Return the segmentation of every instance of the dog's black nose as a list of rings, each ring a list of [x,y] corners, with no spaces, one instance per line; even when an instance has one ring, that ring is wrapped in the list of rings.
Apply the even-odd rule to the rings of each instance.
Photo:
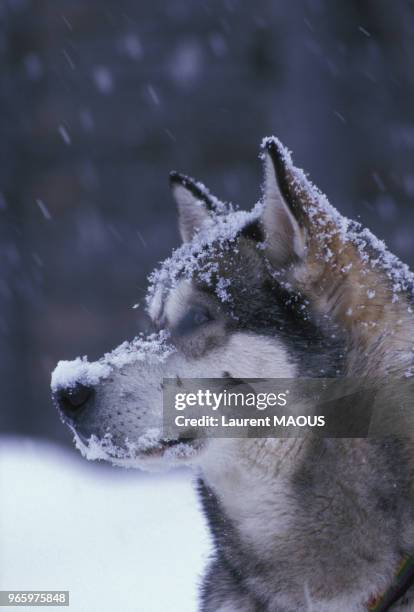
[[[93,388],[80,384],[76,385],[76,386],[64,389],[60,389],[55,396],[61,411],[68,417],[73,418],[83,409],[92,396],[93,392]]]

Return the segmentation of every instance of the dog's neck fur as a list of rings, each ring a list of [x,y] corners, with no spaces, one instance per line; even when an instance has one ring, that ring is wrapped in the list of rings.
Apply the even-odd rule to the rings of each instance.
[[[401,490],[409,490],[410,475],[405,461],[404,448],[397,443],[376,442],[364,439],[346,440],[304,440],[218,440],[213,460],[203,465],[202,499],[212,530],[219,559],[237,574],[249,576],[249,582],[242,585],[253,597],[263,611],[283,610],[289,611],[306,609],[306,597],[310,597],[317,610],[340,610],[344,612],[358,610],[372,595],[384,591],[390,583],[401,558],[414,549],[414,522],[406,502],[401,496]],[[372,473],[376,474],[376,483],[372,482]]]
[[[371,596],[384,591],[390,583],[401,558],[414,550],[414,518],[401,491],[410,496],[413,467],[406,457],[406,450],[402,442],[361,439],[340,440],[299,438],[287,440],[275,439],[216,441],[209,459],[203,465],[202,498],[211,523],[218,553],[236,572],[243,574],[243,564],[249,564],[250,584],[242,584],[262,611],[306,609],[310,601],[320,611],[337,609],[343,611],[362,610]],[[412,365],[412,347],[406,344],[414,334],[414,326],[408,299],[402,295],[394,303],[382,292],[389,291],[380,271],[370,271],[362,276],[356,259],[344,289],[343,279],[332,281],[332,263],[337,270],[342,262],[338,261],[318,267],[318,274],[296,270],[296,284],[312,298],[320,312],[343,328],[346,339],[345,373],[378,380],[385,375],[403,376]],[[413,329],[413,335],[402,336],[401,329]],[[365,485],[369,480],[372,484],[368,490]],[[368,291],[375,286],[375,295]],[[268,525],[272,525],[270,540]]]

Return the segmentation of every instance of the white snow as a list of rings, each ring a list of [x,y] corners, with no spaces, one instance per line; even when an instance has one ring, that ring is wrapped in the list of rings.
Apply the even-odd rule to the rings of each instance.
[[[74,388],[78,383],[87,386],[94,386],[102,379],[106,378],[110,375],[111,369],[109,365],[99,362],[89,362],[86,357],[78,357],[74,360],[70,361],[59,361],[55,369],[52,374],[51,383],[51,389],[55,392],[62,388]]]
[[[206,282],[210,282],[212,275],[217,272],[215,264],[211,262],[210,254],[215,250],[220,253],[233,248],[236,239],[241,230],[250,223],[259,219],[263,208],[263,203],[257,203],[251,211],[236,210],[230,206],[224,208],[223,203],[218,203],[218,211],[210,213],[215,222],[204,222],[191,241],[183,244],[172,253],[171,257],[167,258],[149,277],[150,284],[146,300],[149,308],[155,295],[160,293],[160,288],[170,288],[175,286],[180,278],[190,279],[196,270]],[[227,294],[223,292],[223,287],[219,287],[218,297],[222,299]],[[199,188],[205,189],[202,184],[198,184]]]
[[[220,32],[213,32],[209,38],[209,43],[211,48],[213,52],[217,57],[221,57],[225,56],[228,51],[228,47],[225,39]]]
[[[294,166],[290,152],[275,136],[263,138],[262,145],[263,152],[269,144],[274,143],[282,154],[284,163],[288,169],[293,179],[293,187],[300,191],[305,192],[311,204],[307,209],[307,214],[318,225],[319,236],[326,239],[337,234],[344,243],[351,242],[358,250],[361,259],[368,267],[381,269],[392,282],[393,301],[398,301],[398,293],[405,292],[413,293],[414,283],[414,274],[410,270],[408,266],[388,250],[384,242],[376,237],[369,229],[365,228],[358,222],[349,219],[341,215],[329,202],[326,196],[310,181],[302,170]]]
[[[69,66],[72,70],[75,70],[76,68],[75,64],[72,58],[66,49],[62,49],[62,54],[66,60]]]
[[[80,110],[79,115],[79,119],[81,124],[83,128],[86,132],[92,132],[95,126],[95,122],[93,116],[91,112],[88,108],[84,108]]]
[[[125,341],[111,352],[104,355],[99,361],[89,362],[86,356],[77,358],[71,361],[59,361],[52,374],[51,387],[53,393],[63,388],[70,388],[78,384],[82,384],[86,386],[95,386],[99,381],[108,377],[114,368],[119,369],[127,365],[144,360],[148,363],[161,362],[169,356],[174,349],[167,342],[168,336],[165,331],[158,334],[153,334],[145,338],[140,336],[129,342]]]
[[[358,26],[358,30],[363,33],[366,37],[371,37],[371,33],[365,28],[362,26]]]
[[[154,472],[169,471],[174,465],[182,467],[189,463],[196,453],[194,447],[184,443],[176,444],[172,447],[164,450],[162,456],[157,457],[155,464],[150,461],[141,454],[144,450],[160,448],[161,439],[167,440],[159,428],[150,428],[135,441],[125,440],[125,448],[121,448],[114,442],[110,433],[105,434],[102,439],[92,434],[86,442],[77,434],[76,430],[72,428],[74,435],[74,444],[84,458],[90,461],[100,460],[109,462],[114,466],[129,469],[141,469],[148,472]]]
[[[98,90],[102,93],[107,95],[111,93],[114,87],[114,83],[112,75],[110,71],[107,67],[103,66],[97,66],[93,71],[93,79]]]
[[[181,41],[172,52],[172,57],[169,63],[169,71],[176,84],[187,85],[200,77],[204,59],[202,46],[198,42],[196,39],[191,38]]]
[[[294,166],[290,152],[275,136],[263,138],[261,157],[264,157],[267,148],[274,143],[281,154],[292,181],[292,188],[298,192],[306,194],[307,204],[306,212],[315,229],[318,239],[325,243],[324,257],[327,261],[334,255],[328,246],[328,240],[338,236],[343,244],[352,243],[358,251],[361,260],[368,267],[381,269],[390,280],[394,302],[399,299],[398,294],[402,292],[413,292],[414,276],[407,266],[386,249],[385,244],[360,224],[341,215],[329,202],[326,196],[310,181],[302,170]],[[209,284],[217,273],[217,267],[211,255],[223,256],[236,247],[236,239],[243,228],[250,223],[260,219],[264,204],[260,201],[249,213],[212,199],[213,210],[190,242],[186,242],[172,253],[149,277],[150,287],[146,298],[148,311],[154,312],[154,301],[162,302],[165,292],[176,285],[180,278],[191,279],[195,272],[204,281]],[[217,297],[222,301],[227,301],[230,295],[219,278],[216,287]],[[200,183],[195,184],[210,201],[209,191]]]
[[[156,90],[153,86],[152,84],[148,84],[147,89],[150,97],[153,103],[158,106],[160,105],[160,99],[158,94]]]
[[[36,203],[38,206],[43,216],[46,220],[51,220],[51,214],[48,208],[44,202],[40,199],[36,199]]]
[[[66,145],[70,145],[71,143],[71,138],[69,133],[66,127],[62,124],[58,126],[58,131],[63,141]]]
[[[143,53],[142,45],[140,40],[136,34],[129,33],[122,38],[119,42],[119,46],[120,50],[133,60],[138,60],[142,57]]]
[[[44,71],[44,67],[42,62],[40,58],[37,54],[33,53],[29,53],[24,59],[25,68],[28,75],[31,80],[35,81],[40,79],[43,75]]]
[[[0,589],[69,590],[71,612],[161,612],[195,612],[198,586],[209,551],[209,539],[188,472],[178,471],[159,477],[88,463],[75,454],[46,443],[2,437],[0,441]]]

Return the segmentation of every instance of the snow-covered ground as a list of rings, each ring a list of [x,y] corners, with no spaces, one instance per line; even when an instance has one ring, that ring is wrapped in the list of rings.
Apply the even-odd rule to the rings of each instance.
[[[74,612],[194,612],[197,608],[197,588],[209,551],[209,541],[205,525],[191,483],[191,475],[186,472],[172,472],[163,476],[153,476],[134,471],[98,466],[82,459],[75,454],[45,443],[2,437],[0,443],[0,589],[70,590],[70,609]]]

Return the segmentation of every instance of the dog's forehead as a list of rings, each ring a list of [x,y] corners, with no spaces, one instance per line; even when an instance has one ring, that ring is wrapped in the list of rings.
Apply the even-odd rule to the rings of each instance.
[[[250,212],[235,210],[226,215],[217,215],[214,219],[214,223],[200,229],[191,241],[183,244],[149,276],[149,287],[146,300],[148,313],[153,320],[161,320],[166,300],[171,291],[184,280],[196,282],[198,286],[218,288],[217,297],[224,300],[226,296],[225,287],[236,261],[242,257],[246,248],[241,241],[241,231],[250,224],[258,221],[262,210],[262,204],[258,203]]]
[[[173,261],[175,252],[173,257],[163,263],[161,267],[150,276],[152,283],[149,288],[147,296],[147,311],[153,321],[162,321],[166,304],[172,294],[181,293],[181,287],[195,287],[195,278],[202,279],[206,285],[211,285],[213,278],[217,275],[220,265],[228,246],[224,240],[207,246],[201,250],[192,252],[190,258],[186,252],[183,257]],[[189,251],[181,248],[177,251]],[[188,289],[185,295],[189,295]]]
[[[220,303],[233,303],[234,294],[239,294],[244,300],[247,290],[252,291],[261,282],[264,263],[260,258],[259,251],[251,241],[240,236],[231,244],[231,248],[213,248],[207,252],[200,269],[194,271],[191,279],[184,274],[178,277],[174,283],[157,283],[148,302],[148,312],[152,320],[159,322],[164,319],[172,303],[181,307],[185,304],[206,299],[216,298]]]
[[[223,242],[211,245],[198,255],[197,266],[189,268],[185,267],[173,276],[161,277],[150,289],[147,300],[148,312],[152,320],[160,322],[165,317],[167,304],[179,300],[181,304],[190,302],[192,297],[201,293],[215,294],[220,301],[226,301],[226,289],[240,265],[236,264],[243,258],[243,254],[247,249],[241,242],[241,238],[237,237],[230,243]]]

